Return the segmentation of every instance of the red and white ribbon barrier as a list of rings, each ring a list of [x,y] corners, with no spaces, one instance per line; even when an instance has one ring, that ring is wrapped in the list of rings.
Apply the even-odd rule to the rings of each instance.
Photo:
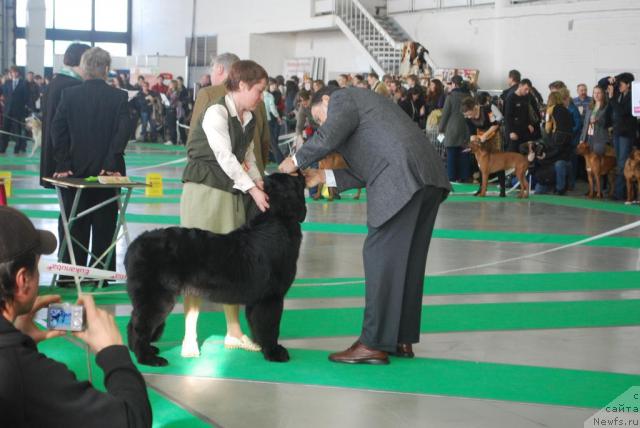
[[[40,265],[40,269],[43,271],[54,274],[72,276],[76,276],[84,278],[98,279],[120,281],[126,281],[127,277],[126,274],[99,269],[82,266],[77,266],[69,264],[57,262],[46,262]]]

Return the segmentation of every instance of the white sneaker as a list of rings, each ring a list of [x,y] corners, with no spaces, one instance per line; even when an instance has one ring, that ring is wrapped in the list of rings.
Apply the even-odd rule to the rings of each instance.
[[[163,144],[167,146],[173,145],[173,142],[172,141],[168,141]]]
[[[232,336],[226,335],[224,340],[224,344],[225,348],[230,349],[241,349],[253,352],[257,352],[261,351],[261,347],[257,344],[252,341],[247,335],[243,335],[240,339]]]
[[[196,358],[200,357],[200,353],[198,345],[197,340],[186,340],[186,339],[182,341],[181,356],[184,358]]]

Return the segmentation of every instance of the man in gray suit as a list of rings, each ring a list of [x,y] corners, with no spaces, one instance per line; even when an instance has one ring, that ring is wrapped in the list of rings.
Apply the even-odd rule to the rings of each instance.
[[[451,189],[441,159],[418,126],[393,102],[370,91],[358,88],[339,89],[325,88],[314,95],[311,108],[314,119],[321,125],[317,132],[295,155],[284,160],[279,171],[290,173],[299,168],[303,169],[334,151],[341,154],[350,168],[342,170],[306,170],[305,174],[308,187],[324,183],[341,191],[351,188],[367,188],[368,232],[363,251],[366,286],[365,314],[360,338],[347,350],[329,355],[331,361],[349,363],[388,364],[388,353],[405,357],[413,357],[412,344],[419,341],[423,285],[427,254],[438,208]]]

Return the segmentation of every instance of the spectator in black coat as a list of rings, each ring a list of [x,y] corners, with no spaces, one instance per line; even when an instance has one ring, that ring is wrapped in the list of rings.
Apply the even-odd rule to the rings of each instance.
[[[72,43],[66,50],[63,61],[64,66],[60,72],[54,76],[50,84],[48,85],[41,102],[42,110],[42,144],[40,164],[40,183],[42,187],[53,188],[50,184],[42,180],[43,177],[52,177],[56,171],[53,153],[53,144],[51,127],[63,90],[68,87],[79,85],[82,83],[81,71],[79,66],[81,57],[86,50],[90,49],[89,45],[77,43]]]
[[[38,310],[60,300],[60,296],[38,297],[39,272],[37,267],[40,254],[51,254],[56,248],[56,237],[48,231],[36,230],[27,217],[13,208],[0,207],[0,305],[0,401],[0,418],[2,427],[151,427],[152,416],[144,379],[132,362],[113,317],[103,310],[96,308],[92,296],[84,295],[79,303],[84,306],[86,317],[86,329],[73,335],[85,342],[96,354],[96,363],[104,373],[105,392],[97,391],[89,381],[77,381],[75,374],[64,365],[38,352],[37,343],[65,333],[61,331],[38,329],[32,319]]]
[[[95,47],[88,50],[82,55],[80,67],[86,80],[80,85],[65,89],[53,122],[52,134],[56,171],[54,177],[73,177],[82,178],[101,175],[125,175],[124,153],[129,133],[129,116],[126,92],[109,86],[106,81],[111,61],[109,53],[100,48]],[[91,241],[91,251],[95,257],[99,257],[110,245],[115,231],[118,209],[115,201],[72,223],[71,235],[88,249],[90,233],[93,235]],[[115,196],[116,192],[112,189],[93,189],[83,191],[79,202],[78,211],[86,209]],[[74,189],[63,190],[63,202],[67,215],[71,208],[75,194]],[[79,246],[74,246],[76,261],[80,266],[86,264],[87,253]],[[115,253],[106,269],[115,270]]]
[[[24,134],[24,122],[27,115],[27,107],[30,103],[30,91],[26,81],[22,78],[19,69],[15,66],[10,67],[10,75],[11,79],[7,79],[4,84],[2,90],[5,99],[3,125],[3,131],[21,136]],[[26,139],[21,137],[11,137],[7,134],[3,134],[0,140],[0,155],[6,152],[10,138],[16,138],[16,143],[14,149],[15,154],[26,153]]]

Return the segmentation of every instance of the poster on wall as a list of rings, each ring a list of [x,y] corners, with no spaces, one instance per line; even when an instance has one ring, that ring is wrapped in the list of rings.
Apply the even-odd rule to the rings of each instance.
[[[284,60],[283,69],[283,76],[287,79],[295,75],[301,80],[305,77],[310,77],[313,79],[319,79],[324,80],[325,58],[311,57],[305,58],[293,58]]]
[[[479,70],[475,69],[465,68],[440,68],[435,70],[433,77],[440,80],[444,83],[450,82],[453,76],[458,75],[462,76],[464,80],[469,82],[473,86],[477,86],[479,75]]]
[[[632,114],[636,117],[640,117],[640,83],[639,81],[635,81],[633,82],[632,83]]]

